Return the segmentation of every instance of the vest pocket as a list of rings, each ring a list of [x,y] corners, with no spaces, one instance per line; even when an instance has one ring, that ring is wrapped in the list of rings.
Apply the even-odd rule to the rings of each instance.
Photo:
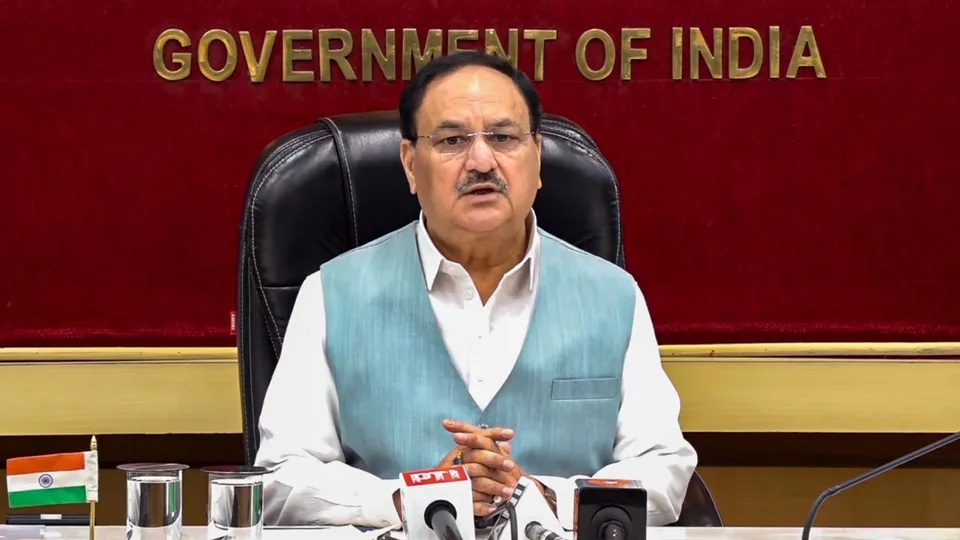
[[[587,378],[565,379],[554,379],[552,385],[551,400],[578,400],[601,399],[610,399],[618,397],[620,386],[620,379],[615,377],[607,378]]]

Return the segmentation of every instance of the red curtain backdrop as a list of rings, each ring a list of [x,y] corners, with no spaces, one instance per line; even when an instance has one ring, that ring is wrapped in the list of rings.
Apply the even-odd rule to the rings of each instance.
[[[297,63],[319,75],[316,28],[347,28],[355,39],[350,61],[360,77],[361,29],[397,29],[398,66],[402,28],[417,28],[422,43],[428,29],[479,29],[496,28],[505,47],[510,29],[557,29],[557,39],[545,43],[544,81],[537,83],[547,110],[574,119],[593,135],[621,178],[627,264],[645,293],[662,343],[833,340],[960,340],[960,195],[958,73],[950,61],[960,4],[943,0],[819,0],[715,1],[529,0],[522,2],[266,2],[255,0],[137,2],[106,0],[90,3],[47,0],[0,4],[0,34],[6,37],[0,72],[0,180],[0,345],[231,345],[230,314],[235,305],[237,239],[246,179],[261,150],[271,139],[324,115],[395,107],[402,82],[386,82],[375,64],[373,82],[347,81],[334,64],[332,82],[282,83],[282,38],[277,37],[264,83],[250,83],[242,48],[233,78],[217,84],[201,76],[195,48],[205,30],[222,27],[240,43],[239,31],[249,31],[258,52],[267,30],[314,29],[314,38],[296,46],[313,49],[313,61]],[[619,49],[621,27],[649,27],[651,38],[633,43],[647,48],[647,60],[632,62],[632,81],[620,81],[619,54],[611,77],[590,82],[577,70],[575,48],[581,33],[594,27],[607,31]],[[192,39],[193,71],[185,81],[171,82],[157,76],[151,58],[155,39],[167,28],[182,28]],[[758,77],[740,81],[727,78],[728,27],[753,27],[764,40],[764,61]],[[700,27],[710,45],[713,27],[724,28],[724,80],[713,80],[702,62],[699,81],[689,78],[690,27]],[[800,69],[796,80],[784,77],[802,25],[813,28],[827,77],[819,80],[810,67]],[[671,78],[671,28],[684,27],[683,78]],[[769,78],[769,26],[781,28],[780,79]],[[521,39],[519,67],[533,72],[534,42]],[[588,54],[594,68],[603,62],[600,45],[594,42]],[[224,51],[217,45],[210,56],[215,67],[222,66]],[[741,65],[749,65],[752,48],[744,41]]]

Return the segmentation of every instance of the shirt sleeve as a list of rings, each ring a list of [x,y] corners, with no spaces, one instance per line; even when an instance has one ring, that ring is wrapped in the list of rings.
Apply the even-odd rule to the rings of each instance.
[[[638,286],[631,338],[625,356],[622,377],[621,404],[618,419],[618,431],[613,451],[613,462],[594,474],[593,478],[636,480],[646,489],[648,496],[648,526],[661,526],[673,523],[678,519],[688,484],[696,467],[698,457],[692,446],[685,440],[679,424],[680,400],[678,393],[663,368],[653,325],[643,296]],[[547,488],[556,494],[558,518],[565,529],[573,530],[574,480],[588,476],[579,475],[571,477],[535,477]]]
[[[339,438],[339,409],[337,393],[325,353],[325,314],[320,272],[315,272],[303,282],[292,312],[279,361],[267,390],[259,422],[261,441],[256,460],[257,465],[276,468],[264,481],[264,520],[266,525],[350,525],[382,527],[401,523],[392,498],[399,487],[399,479],[384,479],[346,464]]]

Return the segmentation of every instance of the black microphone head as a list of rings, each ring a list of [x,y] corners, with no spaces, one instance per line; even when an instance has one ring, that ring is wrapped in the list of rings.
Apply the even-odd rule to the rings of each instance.
[[[578,540],[611,540],[610,535],[622,537],[616,540],[646,540],[647,493],[638,482],[630,480],[578,479],[576,483],[574,513],[575,535]],[[610,529],[611,524],[616,526]]]
[[[632,526],[632,520],[629,514],[622,508],[615,506],[607,506],[598,510],[594,515],[591,521],[591,537],[596,539],[617,540],[624,540],[631,538]],[[610,525],[616,525],[620,529],[614,528],[607,530]]]
[[[450,512],[454,520],[457,518],[457,513],[455,507],[450,502],[443,500],[437,500],[430,503],[427,507],[424,513],[424,519],[427,525],[432,529],[434,528],[433,523],[433,518],[437,512],[442,511]]]

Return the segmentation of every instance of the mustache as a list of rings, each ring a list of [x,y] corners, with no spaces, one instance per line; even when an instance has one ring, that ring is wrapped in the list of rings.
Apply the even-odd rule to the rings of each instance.
[[[472,171],[457,183],[456,189],[458,196],[463,196],[472,188],[477,185],[484,184],[490,184],[495,189],[501,193],[506,194],[508,190],[508,183],[492,171],[481,173]]]

